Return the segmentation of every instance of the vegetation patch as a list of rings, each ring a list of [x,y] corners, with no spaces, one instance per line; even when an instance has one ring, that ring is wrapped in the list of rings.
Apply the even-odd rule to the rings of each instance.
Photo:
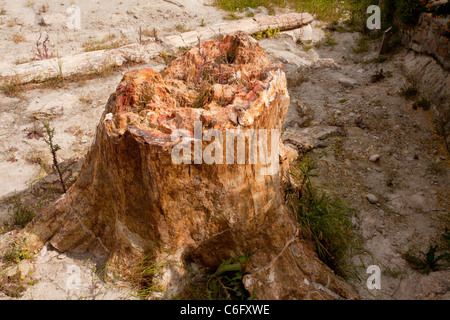
[[[299,185],[299,190],[288,190],[286,193],[286,200],[294,213],[301,230],[302,235],[315,243],[319,258],[340,275],[345,278],[349,278],[349,272],[346,260],[351,249],[359,246],[359,240],[352,226],[350,215],[356,211],[346,206],[340,199],[331,196],[313,185],[311,178],[318,176],[312,172],[317,169],[315,162],[306,157],[300,163],[298,168],[299,174],[292,173],[294,178]]]
[[[30,259],[33,257],[32,256],[27,249],[22,246],[19,242],[13,242],[10,246],[5,254],[3,255],[2,260],[5,262],[16,264],[25,259]]]
[[[9,81],[4,82],[2,86],[2,90],[5,95],[11,97],[21,97],[23,92],[23,86],[20,82],[20,80],[18,76],[17,75],[10,78]]]
[[[162,268],[171,262],[155,262],[153,255],[149,254],[143,257],[142,259],[137,262],[132,273],[131,279],[130,279],[133,286],[137,293],[137,297],[141,299],[146,300],[154,293],[163,291],[162,287],[158,280],[158,276],[162,273]]]
[[[250,299],[250,295],[244,286],[242,281],[244,276],[246,273],[246,265],[250,255],[244,255],[246,256],[233,257],[223,261],[214,273],[208,276],[207,286],[206,287],[208,298],[215,300],[246,300]]]
[[[264,31],[260,31],[253,34],[252,33],[252,37],[258,40],[265,38],[270,38],[275,36],[279,34],[280,30],[278,29],[274,29],[268,28],[268,29]]]
[[[419,99],[415,100],[414,104],[413,105],[413,109],[417,110],[415,109],[421,108],[424,110],[429,110],[431,106],[431,101],[426,97],[423,96]]]
[[[243,284],[243,278],[247,273],[247,264],[248,260],[251,256],[251,254],[247,254],[245,255],[232,257],[226,260],[222,260],[221,264],[217,268],[213,273],[202,275],[194,280],[187,276],[187,285],[182,293],[175,299],[190,300],[251,300],[257,297],[248,293]]]
[[[419,270],[422,274],[429,274],[430,272],[439,270],[445,268],[449,268],[450,264],[446,263],[442,263],[441,261],[445,261],[450,262],[450,253],[448,250],[440,255],[437,255],[437,251],[439,247],[438,245],[430,245],[429,250],[425,253],[421,252],[421,256],[417,256],[410,252],[405,252],[404,257],[413,269]]]
[[[102,50],[106,50],[120,47],[129,44],[129,41],[125,38],[119,38],[114,34],[110,34],[100,40],[92,39],[83,43],[84,51],[86,52]]]
[[[22,275],[20,271],[17,271],[14,275],[10,276],[0,276],[0,291],[6,295],[12,298],[20,298],[26,290],[28,285],[32,285],[33,281]]]
[[[362,0],[364,1],[352,0],[303,0],[301,1],[295,0],[215,0],[215,4],[220,8],[231,12],[240,11],[248,7],[253,8],[260,6],[266,7],[269,11],[269,14],[273,14],[276,7],[284,8],[288,7],[299,12],[307,12],[315,15],[317,20],[328,21],[332,21],[341,19],[350,13],[350,16],[353,17],[353,21],[356,23],[356,17],[362,15],[363,12],[365,17],[366,15],[365,11],[368,3],[373,4],[378,4],[378,1]]]
[[[353,50],[354,53],[363,53],[369,51],[368,38],[364,36],[363,36],[359,38],[356,43],[357,45]]]

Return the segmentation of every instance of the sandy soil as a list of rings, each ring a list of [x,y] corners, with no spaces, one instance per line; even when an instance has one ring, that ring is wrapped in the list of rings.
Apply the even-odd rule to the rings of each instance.
[[[361,237],[363,250],[358,252],[349,263],[354,265],[361,280],[349,279],[364,299],[450,299],[450,271],[445,270],[423,275],[411,268],[402,256],[408,250],[426,252],[430,245],[439,243],[445,222],[443,217],[449,208],[448,156],[427,112],[412,109],[411,104],[398,94],[407,81],[401,68],[405,53],[401,51],[383,63],[367,62],[376,56],[377,41],[372,43],[369,52],[355,55],[352,50],[359,35],[351,33],[332,33],[337,45],[331,47],[323,43],[323,23],[315,23],[313,48],[298,44],[287,34],[259,42],[268,54],[284,64],[290,84],[291,104],[285,124],[285,130],[301,130],[304,125],[320,128],[344,126],[346,135],[325,135],[311,155],[319,162],[317,183],[346,200],[359,214],[352,219]],[[174,34],[183,29],[194,29],[200,25],[220,22],[227,14],[199,0],[155,1],[116,0],[110,1],[0,1],[0,8],[6,11],[0,18],[0,68],[31,60],[36,56],[35,42],[43,31],[49,34],[52,52],[62,55],[82,52],[87,41],[100,40],[111,34],[126,42],[136,42],[139,28],[157,29],[160,34]],[[59,88],[44,88],[25,91],[20,98],[10,98],[0,92],[0,196],[9,196],[28,189],[51,174],[51,156],[43,139],[29,139],[29,135],[42,120],[49,120],[55,129],[55,140],[62,147],[58,154],[60,162],[82,158],[91,144],[97,123],[108,98],[122,77],[125,68],[107,77],[69,83]],[[36,284],[30,286],[21,299],[132,299],[134,293],[127,284],[111,277],[105,282],[99,275],[101,268],[92,256],[84,255],[61,254],[46,247],[35,259],[20,264],[22,274],[30,275]],[[82,29],[77,31],[67,29],[63,18],[70,3],[80,5],[82,14]],[[383,270],[381,290],[368,290],[365,283],[367,266],[376,264]],[[68,290],[67,283],[73,264],[79,268],[83,285],[76,290]],[[8,210],[9,205],[3,201],[0,205],[0,226],[11,219]],[[381,69],[389,73],[389,77],[377,83],[370,83],[371,76]],[[158,70],[164,69],[163,61],[155,60],[150,66]],[[366,197],[369,193],[377,196],[377,203],[370,203]],[[361,119],[367,128],[355,127],[357,117]],[[16,34],[24,36],[25,41],[13,42]],[[381,156],[375,163],[367,159],[374,154]],[[39,24],[43,18],[52,25],[44,26]],[[12,276],[17,269],[5,270]],[[41,6],[49,4],[44,13]],[[9,299],[1,293],[0,299]]]
[[[424,275],[410,268],[403,256],[404,252],[427,252],[430,246],[438,244],[443,248],[442,237],[444,226],[448,226],[449,190],[448,154],[442,137],[438,136],[428,111],[414,110],[410,101],[406,101],[400,94],[400,89],[409,85],[402,71],[406,50],[402,50],[382,63],[367,62],[375,57],[379,42],[374,40],[368,53],[358,54],[353,53],[359,34],[335,33],[330,36],[338,43],[333,47],[322,45],[314,49],[321,58],[332,58],[336,64],[329,67],[303,67],[301,71],[304,81],[301,85],[291,88],[291,107],[285,126],[294,130],[309,117],[310,126],[325,127],[330,125],[344,127],[344,135],[331,136],[319,143],[319,148],[313,149],[312,156],[318,164],[316,183],[324,187],[328,193],[338,195],[357,211],[357,216],[353,217],[353,222],[361,237],[362,247],[350,262],[360,279],[351,279],[363,299],[450,299],[450,270],[443,270]],[[368,265],[378,265],[381,270],[381,290],[367,289],[366,282],[368,276],[366,272]],[[371,83],[372,76],[382,69],[387,76],[383,81]],[[375,195],[378,200],[374,203],[369,203],[367,194]],[[373,162],[368,159],[378,153],[379,159]],[[355,85],[341,84],[343,78]],[[362,120],[362,126],[355,126],[358,118]]]

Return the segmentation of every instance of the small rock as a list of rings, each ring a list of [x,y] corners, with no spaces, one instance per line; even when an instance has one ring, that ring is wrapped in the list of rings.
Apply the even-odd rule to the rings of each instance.
[[[367,193],[366,198],[370,203],[375,204],[378,202],[378,198],[374,195],[372,194],[368,194]]]
[[[269,14],[269,9],[265,8],[267,7],[262,6],[258,6],[257,8],[256,6],[256,10],[260,13],[267,15]]]
[[[255,14],[256,12],[256,10],[252,8],[248,7],[246,9],[245,7],[244,13],[249,14]]]
[[[377,162],[380,158],[380,155],[378,154],[374,154],[369,157],[369,161],[373,162]]]
[[[298,29],[298,33],[297,37],[296,42],[299,41],[307,44],[312,43],[313,39],[313,32],[312,28],[310,24],[307,25],[302,27]]]
[[[338,81],[339,83],[346,87],[352,87],[352,88],[357,85],[357,84],[356,80],[349,78],[342,77],[338,79]]]

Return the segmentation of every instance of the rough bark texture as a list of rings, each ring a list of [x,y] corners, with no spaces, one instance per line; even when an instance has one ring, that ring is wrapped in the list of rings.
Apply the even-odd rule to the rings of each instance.
[[[108,258],[110,264],[126,275],[143,256],[150,256],[156,263],[172,261],[161,269],[160,285],[167,290],[181,290],[186,266],[195,263],[210,270],[217,268],[222,259],[253,252],[248,265],[249,273],[244,280],[245,287],[260,299],[318,299],[357,298],[356,294],[349,285],[335,275],[299,237],[296,223],[285,207],[281,183],[282,172],[271,175],[261,175],[264,164],[175,164],[171,157],[172,150],[179,141],[171,141],[170,134],[177,129],[186,129],[192,136],[196,120],[203,122],[203,131],[213,128],[223,132],[227,129],[281,129],[290,102],[284,71],[266,57],[256,41],[244,33],[238,33],[219,42],[207,41],[178,57],[161,74],[148,68],[127,73],[109,100],[98,126],[96,137],[77,181],[64,196],[41,212],[25,230],[40,244],[48,241],[59,251],[90,251]],[[198,98],[207,90],[209,97],[200,103]],[[286,154],[282,145],[280,154]],[[203,143],[203,151],[208,144]]]

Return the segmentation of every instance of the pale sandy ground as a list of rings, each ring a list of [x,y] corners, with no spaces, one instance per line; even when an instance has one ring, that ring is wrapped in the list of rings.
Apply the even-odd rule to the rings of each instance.
[[[322,148],[313,151],[319,162],[319,183],[348,201],[359,214],[353,220],[361,235],[365,253],[359,253],[352,261],[361,278],[360,282],[351,280],[364,299],[449,299],[450,277],[449,271],[436,271],[427,276],[412,270],[400,255],[408,250],[426,250],[438,240],[443,228],[442,215],[448,211],[448,156],[433,133],[434,129],[427,113],[410,109],[412,105],[397,94],[406,81],[400,69],[405,54],[401,53],[381,65],[363,62],[375,56],[373,51],[358,56],[351,52],[358,34],[337,34],[332,35],[339,44],[332,48],[323,44],[307,51],[286,35],[259,42],[268,54],[285,65],[288,77],[295,86],[290,87],[291,104],[285,125],[295,129],[308,117],[310,125],[324,126],[341,122],[348,128],[346,137],[341,138],[333,136],[323,141]],[[175,25],[184,25],[186,29],[222,21],[226,13],[198,0],[177,0],[183,7],[164,1],[52,1],[0,1],[0,8],[7,12],[0,16],[0,68],[10,66],[19,61],[32,60],[35,55],[35,42],[41,32],[48,32],[52,45],[51,49],[63,56],[83,51],[83,43],[91,39],[101,39],[112,33],[136,43],[139,28],[157,29],[160,35],[177,33]],[[83,156],[91,145],[97,123],[109,96],[114,90],[126,69],[107,77],[66,84],[63,88],[28,90],[19,98],[9,98],[0,92],[0,195],[4,196],[27,189],[31,184],[46,176],[51,163],[51,158],[44,140],[27,139],[27,133],[37,118],[50,120],[55,129],[55,140],[62,147],[58,154],[61,161]],[[102,270],[89,255],[60,254],[48,247],[32,261],[25,260],[20,266],[23,274],[31,274],[36,283],[28,288],[22,299],[132,299],[134,294],[128,285],[119,280],[102,282],[98,274]],[[82,29],[78,31],[68,30],[61,19],[72,2],[82,8]],[[368,290],[365,283],[367,265],[378,264],[383,271],[381,290]],[[81,287],[75,290],[68,290],[67,283],[72,274],[73,265],[80,267]],[[379,67],[392,72],[392,77],[374,85],[368,81]],[[47,3],[52,25],[44,27],[39,25],[42,14],[38,14],[40,8]],[[351,126],[358,115],[371,127],[369,131]],[[345,87],[338,83],[341,77],[353,78],[357,85],[353,87]],[[6,204],[0,206],[0,225],[9,219]],[[318,41],[323,37],[322,24],[316,24],[313,37]],[[443,163],[444,170],[436,174],[429,170],[432,163]],[[378,204],[370,204],[365,197],[370,192],[379,198]],[[23,34],[27,41],[15,43],[11,40],[15,33]],[[366,159],[375,152],[381,155],[380,162],[372,163]],[[157,70],[165,68],[163,62],[157,59],[149,65]],[[374,43],[371,48],[375,50],[378,43]],[[391,179],[393,186],[386,186]],[[0,293],[0,299],[8,298]]]

